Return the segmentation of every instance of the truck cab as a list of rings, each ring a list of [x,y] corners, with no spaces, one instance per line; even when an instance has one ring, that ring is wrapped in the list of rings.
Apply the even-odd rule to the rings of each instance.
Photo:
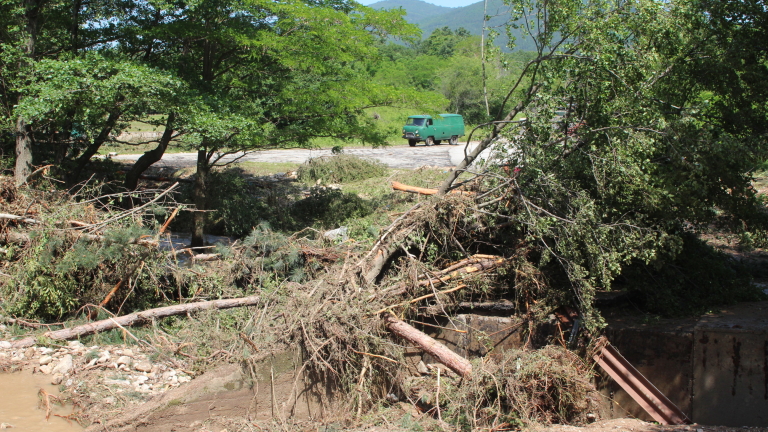
[[[458,144],[458,138],[465,135],[463,116],[456,114],[440,114],[436,119],[428,115],[416,115],[408,117],[402,131],[402,138],[407,139],[410,146],[416,146],[417,143],[423,141],[428,146],[439,144],[445,139],[452,145]]]

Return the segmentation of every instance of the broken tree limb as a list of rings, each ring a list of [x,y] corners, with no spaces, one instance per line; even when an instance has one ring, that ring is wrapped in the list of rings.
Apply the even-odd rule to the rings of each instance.
[[[396,190],[423,195],[434,195],[438,193],[438,189],[425,188],[414,186],[407,185],[396,181],[392,181],[391,184],[393,189]],[[472,195],[472,193],[465,191],[453,190],[449,193],[458,193],[466,195]]]
[[[251,296],[247,297],[209,301],[167,306],[134,313],[114,318],[110,318],[70,328],[46,332],[39,336],[56,340],[70,340],[82,336],[115,329],[121,326],[126,327],[148,322],[154,319],[212,309],[224,309],[257,305],[260,301],[260,296]],[[10,342],[14,348],[25,348],[36,344],[36,336],[26,338]]]
[[[458,286],[442,291],[436,293],[432,293],[415,298],[406,302],[400,304],[411,304],[429,298],[434,297],[439,294],[445,294],[459,290],[467,286],[463,284]],[[378,315],[397,305],[393,305],[382,309],[373,314]]]
[[[391,184],[393,189],[396,190],[424,195],[432,195],[437,194],[438,190],[407,185],[396,181],[392,181]]]
[[[0,219],[17,221],[32,224],[42,224],[42,222],[38,220],[32,218],[28,218],[24,216],[13,215],[11,214],[0,213]]]
[[[438,272],[433,272],[430,278],[420,277],[415,286],[419,287],[430,286],[438,287],[452,280],[472,274],[486,272],[499,267],[510,260],[499,256],[477,254],[467,259],[462,260]],[[391,292],[392,295],[401,295],[406,293],[411,283],[405,282],[396,285],[371,296],[371,300],[378,295]]]
[[[472,366],[470,362],[452,351],[444,345],[427,335],[404,322],[396,318],[391,313],[387,313],[383,316],[387,329],[398,336],[411,342],[417,345],[426,352],[435,357],[438,361],[452,370],[462,377],[469,378],[472,372]]]

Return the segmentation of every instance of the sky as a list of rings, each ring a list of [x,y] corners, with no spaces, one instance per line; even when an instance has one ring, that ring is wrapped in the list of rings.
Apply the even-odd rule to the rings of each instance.
[[[452,7],[460,7],[469,5],[475,3],[480,0],[422,0],[439,6]],[[366,5],[370,5],[380,0],[358,0],[360,4]]]

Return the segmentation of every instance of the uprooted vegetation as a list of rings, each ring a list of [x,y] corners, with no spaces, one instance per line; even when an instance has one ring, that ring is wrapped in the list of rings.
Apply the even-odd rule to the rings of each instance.
[[[616,263],[626,263],[625,271],[642,271],[642,255],[622,256],[621,246],[673,241],[653,231],[619,227],[619,232],[596,222],[590,208],[572,205],[583,198],[553,184],[539,198],[526,194],[536,187],[515,172],[498,171],[462,178],[464,193],[432,198],[395,192],[350,192],[367,184],[383,184],[381,175],[339,189],[318,188],[306,194],[274,194],[272,212],[297,218],[254,221],[249,233],[231,244],[200,252],[159,247],[180,206],[173,198],[176,185],[142,192],[143,205],[127,211],[114,206],[121,196],[104,196],[97,190],[82,189],[73,194],[42,189],[16,188],[4,178],[1,194],[4,211],[20,218],[2,218],[2,315],[48,321],[71,320],[67,327],[96,319],[148,309],[160,305],[191,305],[210,300],[249,297],[248,308],[194,313],[191,318],[142,319],[149,326],[133,331],[137,342],[169,357],[183,357],[197,372],[208,369],[221,360],[255,362],[273,353],[296,349],[301,353],[300,371],[336,389],[340,411],[357,415],[345,417],[349,425],[380,422],[371,413],[404,403],[427,415],[420,420],[435,427],[450,426],[462,429],[516,427],[537,423],[580,423],[595,413],[596,395],[591,383],[590,341],[582,338],[574,352],[564,349],[564,339],[536,334],[538,323],[559,306],[576,306],[593,336],[599,333],[600,319],[590,300],[603,281],[611,280]],[[539,350],[530,342],[525,350],[496,353],[490,347],[471,364],[471,376],[441,366],[424,373],[407,357],[403,340],[393,335],[387,320],[406,322],[429,332],[427,320],[457,329],[454,317],[461,303],[502,300],[510,301],[529,342],[535,338],[556,344]],[[693,272],[680,286],[699,284],[718,271],[726,277],[710,282],[698,304],[758,298],[759,292],[733,278],[734,265],[714,254],[704,263],[708,271]],[[546,200],[565,202],[571,218],[565,227],[553,224],[554,216],[546,217]],[[366,203],[365,214],[329,204],[338,193]],[[629,287],[630,291],[666,306],[670,301],[653,295],[659,288],[648,284]],[[328,238],[323,232],[342,223],[350,225],[350,239]],[[103,343],[122,329],[108,330],[82,340]],[[698,263],[678,260],[670,274],[694,267]],[[683,237],[682,249],[705,247]],[[58,338],[49,331],[37,339],[50,344]],[[297,403],[299,395],[294,385],[286,406]],[[232,208],[210,219],[227,218],[238,213]],[[615,243],[591,241],[600,236]],[[423,179],[419,186],[436,186]],[[663,265],[646,271],[665,271]]]

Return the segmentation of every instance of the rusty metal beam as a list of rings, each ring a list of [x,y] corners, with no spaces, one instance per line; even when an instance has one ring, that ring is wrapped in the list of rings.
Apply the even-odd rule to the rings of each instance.
[[[690,424],[691,422],[686,415],[636,369],[610,344],[606,344],[594,358],[598,364],[656,421],[665,425],[671,425]]]

